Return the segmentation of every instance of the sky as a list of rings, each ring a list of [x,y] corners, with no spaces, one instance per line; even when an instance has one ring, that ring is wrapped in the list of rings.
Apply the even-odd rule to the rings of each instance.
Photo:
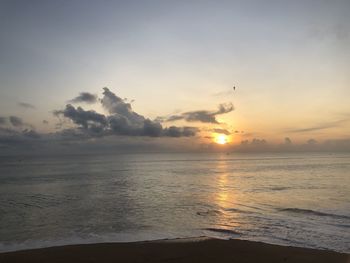
[[[118,149],[214,150],[221,149],[273,149],[330,150],[350,150],[350,16],[350,1],[134,1],[34,1],[0,0],[0,149],[7,151],[45,147],[56,149],[72,145],[94,149],[107,148],[117,144]],[[226,135],[224,146],[216,143],[222,134]]]

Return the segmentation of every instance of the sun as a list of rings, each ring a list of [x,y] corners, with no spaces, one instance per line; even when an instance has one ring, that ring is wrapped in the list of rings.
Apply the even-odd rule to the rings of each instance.
[[[223,134],[218,134],[215,138],[215,142],[219,144],[224,145],[224,144],[228,143],[228,136],[227,136]]]

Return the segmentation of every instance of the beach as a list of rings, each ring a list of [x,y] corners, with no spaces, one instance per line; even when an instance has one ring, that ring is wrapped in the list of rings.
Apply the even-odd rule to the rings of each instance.
[[[294,262],[298,263],[311,262],[315,262],[319,263],[326,262],[335,263],[346,262],[350,262],[350,255],[331,251],[282,246],[250,241],[238,240],[225,240],[201,237],[194,239],[180,239],[138,242],[120,243],[106,243],[74,245],[55,247],[0,253],[0,262],[4,263],[17,262],[49,262],[53,263],[64,262],[68,263],[91,262],[180,262],[255,262]]]

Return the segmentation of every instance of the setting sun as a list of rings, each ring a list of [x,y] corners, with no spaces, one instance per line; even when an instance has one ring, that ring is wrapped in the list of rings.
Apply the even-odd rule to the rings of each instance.
[[[215,138],[215,142],[222,145],[226,144],[228,141],[228,137],[226,135],[222,134],[218,134]]]

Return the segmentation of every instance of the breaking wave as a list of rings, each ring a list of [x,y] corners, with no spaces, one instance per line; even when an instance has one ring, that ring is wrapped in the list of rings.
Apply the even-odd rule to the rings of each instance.
[[[350,216],[342,215],[335,214],[322,212],[309,209],[291,208],[281,208],[276,210],[279,210],[277,211],[292,213],[296,214],[300,214],[316,216],[322,216],[331,217],[339,219],[350,219]]]

